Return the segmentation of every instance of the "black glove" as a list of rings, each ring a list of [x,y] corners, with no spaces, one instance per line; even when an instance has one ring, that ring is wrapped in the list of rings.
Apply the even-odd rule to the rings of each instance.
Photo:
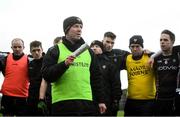
[[[0,113],[4,113],[4,106],[1,105],[0,108]]]
[[[48,115],[49,112],[47,106],[45,102],[45,100],[41,99],[40,99],[37,106],[38,106],[38,110],[44,115]]]
[[[119,101],[117,100],[113,100],[112,105],[112,110],[114,111],[118,111],[119,109]]]

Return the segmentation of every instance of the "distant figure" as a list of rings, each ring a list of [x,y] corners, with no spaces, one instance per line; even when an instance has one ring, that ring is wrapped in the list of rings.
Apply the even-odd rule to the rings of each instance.
[[[53,42],[53,45],[55,45],[62,42],[62,37],[56,37]]]

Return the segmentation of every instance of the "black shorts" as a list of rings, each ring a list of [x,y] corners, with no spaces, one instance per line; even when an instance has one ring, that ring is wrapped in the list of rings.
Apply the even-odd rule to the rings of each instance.
[[[141,100],[127,99],[125,106],[124,112],[125,116],[151,116],[153,115],[154,99],[148,100]]]
[[[3,112],[2,112],[4,116],[11,116],[16,115],[25,116],[27,113],[27,100],[26,98],[18,97],[7,96],[3,95],[2,97],[1,104],[2,109],[3,107]]]

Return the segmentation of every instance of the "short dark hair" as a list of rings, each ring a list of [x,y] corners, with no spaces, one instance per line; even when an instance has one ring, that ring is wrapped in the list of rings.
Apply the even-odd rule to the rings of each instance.
[[[90,47],[90,48],[95,45],[98,45],[101,49],[103,52],[103,43],[102,42],[98,40],[95,40],[91,42]]]
[[[162,31],[161,34],[165,34],[169,35],[172,42],[174,43],[175,41],[175,34],[169,30],[166,29]]]
[[[41,47],[42,49],[42,43],[40,41],[34,40],[36,41],[32,41],[30,44],[30,52],[32,48],[33,47]]]
[[[53,42],[53,44],[55,44],[59,43],[60,40],[62,40],[62,37],[56,37]]]
[[[116,35],[112,32],[105,32],[104,35],[104,37],[109,37],[114,40],[116,37]]]

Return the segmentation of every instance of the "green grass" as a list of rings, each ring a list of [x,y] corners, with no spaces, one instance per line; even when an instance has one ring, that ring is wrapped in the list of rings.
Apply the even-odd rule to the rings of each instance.
[[[123,117],[124,115],[124,111],[118,111],[117,117]]]

